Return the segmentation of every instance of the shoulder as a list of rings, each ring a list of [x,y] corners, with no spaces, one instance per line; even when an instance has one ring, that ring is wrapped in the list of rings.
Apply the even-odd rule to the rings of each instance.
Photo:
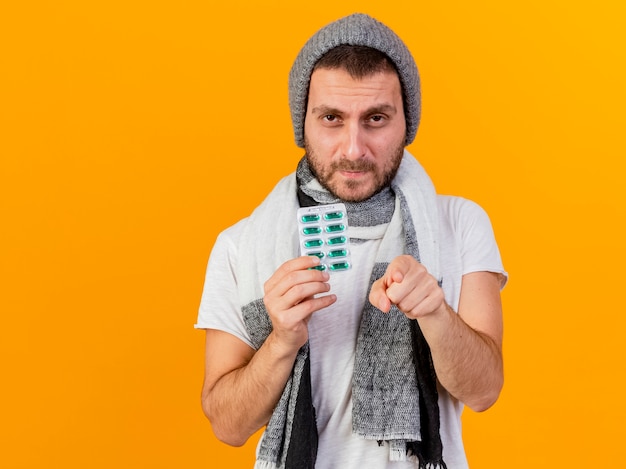
[[[476,202],[461,197],[437,195],[437,202],[443,239],[455,244],[463,262],[463,274],[479,271],[488,271],[502,274],[505,282],[508,275],[504,269],[492,225],[487,212]]]
[[[249,221],[249,216],[240,220],[234,224],[228,227],[221,231],[216,239],[216,245],[218,242],[223,243],[237,243],[243,231],[247,225]]]
[[[462,197],[446,195],[437,195],[437,204],[439,215],[443,220],[449,223],[457,229],[464,227],[468,225],[483,224],[490,225],[490,221],[487,213],[480,205],[473,201]]]
[[[248,222],[249,218],[245,218],[230,226],[219,233],[214,242],[210,253],[208,265],[208,270],[207,274],[212,274],[221,275],[224,269],[233,270],[237,262],[238,254],[239,241]]]

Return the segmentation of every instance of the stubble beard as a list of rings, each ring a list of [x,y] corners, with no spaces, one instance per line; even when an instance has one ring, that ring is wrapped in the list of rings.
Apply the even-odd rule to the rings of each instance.
[[[397,173],[404,153],[404,145],[401,144],[391,152],[392,157],[385,166],[381,173],[376,173],[376,166],[371,160],[361,160],[355,161],[344,159],[332,162],[329,167],[325,167],[320,162],[313,148],[305,137],[305,148],[307,161],[311,170],[321,185],[332,194],[336,197],[347,202],[360,202],[371,197],[390,185]],[[373,188],[365,193],[359,193],[358,189],[363,186],[363,182],[355,180],[348,180],[341,183],[333,181],[332,177],[338,171],[360,171],[372,173],[375,176]],[[343,196],[339,194],[341,188],[346,189],[349,194]]]

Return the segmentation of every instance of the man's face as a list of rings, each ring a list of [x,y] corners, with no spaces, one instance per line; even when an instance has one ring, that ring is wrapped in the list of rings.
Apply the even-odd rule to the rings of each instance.
[[[397,172],[403,153],[406,134],[406,126],[400,82],[396,72],[380,72],[355,81],[344,69],[322,69],[314,70],[311,77],[304,130],[306,151],[309,164],[322,185],[342,200],[355,202],[367,199],[389,184]]]

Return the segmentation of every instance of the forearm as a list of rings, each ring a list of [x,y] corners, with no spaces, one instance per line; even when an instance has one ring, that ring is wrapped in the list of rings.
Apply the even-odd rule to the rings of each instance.
[[[290,351],[279,345],[275,339],[274,335],[270,334],[263,345],[254,354],[248,363],[223,376],[210,387],[203,391],[202,402],[204,411],[211,422],[214,433],[221,441],[234,446],[242,446],[248,438],[267,423],[290,375],[297,351]]]
[[[503,364],[500,346],[489,336],[473,329],[445,303],[439,311],[418,320],[423,333],[430,347],[436,373],[439,381],[448,392],[469,407],[476,411],[486,410],[497,400],[503,384]]]
[[[205,379],[202,396],[203,409],[212,424],[215,435],[222,441],[235,446],[243,445],[251,435],[267,424],[291,374],[298,351],[308,340],[307,323],[312,314],[334,303],[337,296],[329,293],[329,273],[310,268],[319,264],[319,258],[312,256],[301,256],[283,263],[264,284],[264,305],[272,325],[272,330],[258,350],[253,349],[242,341],[228,333],[214,330],[207,330],[205,365]]]

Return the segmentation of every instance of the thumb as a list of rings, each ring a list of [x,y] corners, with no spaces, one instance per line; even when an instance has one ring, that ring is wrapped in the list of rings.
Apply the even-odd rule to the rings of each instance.
[[[384,277],[374,282],[370,291],[369,298],[370,303],[375,307],[386,313],[391,309],[391,303],[386,294],[386,290],[387,286],[385,283],[385,279]]]

